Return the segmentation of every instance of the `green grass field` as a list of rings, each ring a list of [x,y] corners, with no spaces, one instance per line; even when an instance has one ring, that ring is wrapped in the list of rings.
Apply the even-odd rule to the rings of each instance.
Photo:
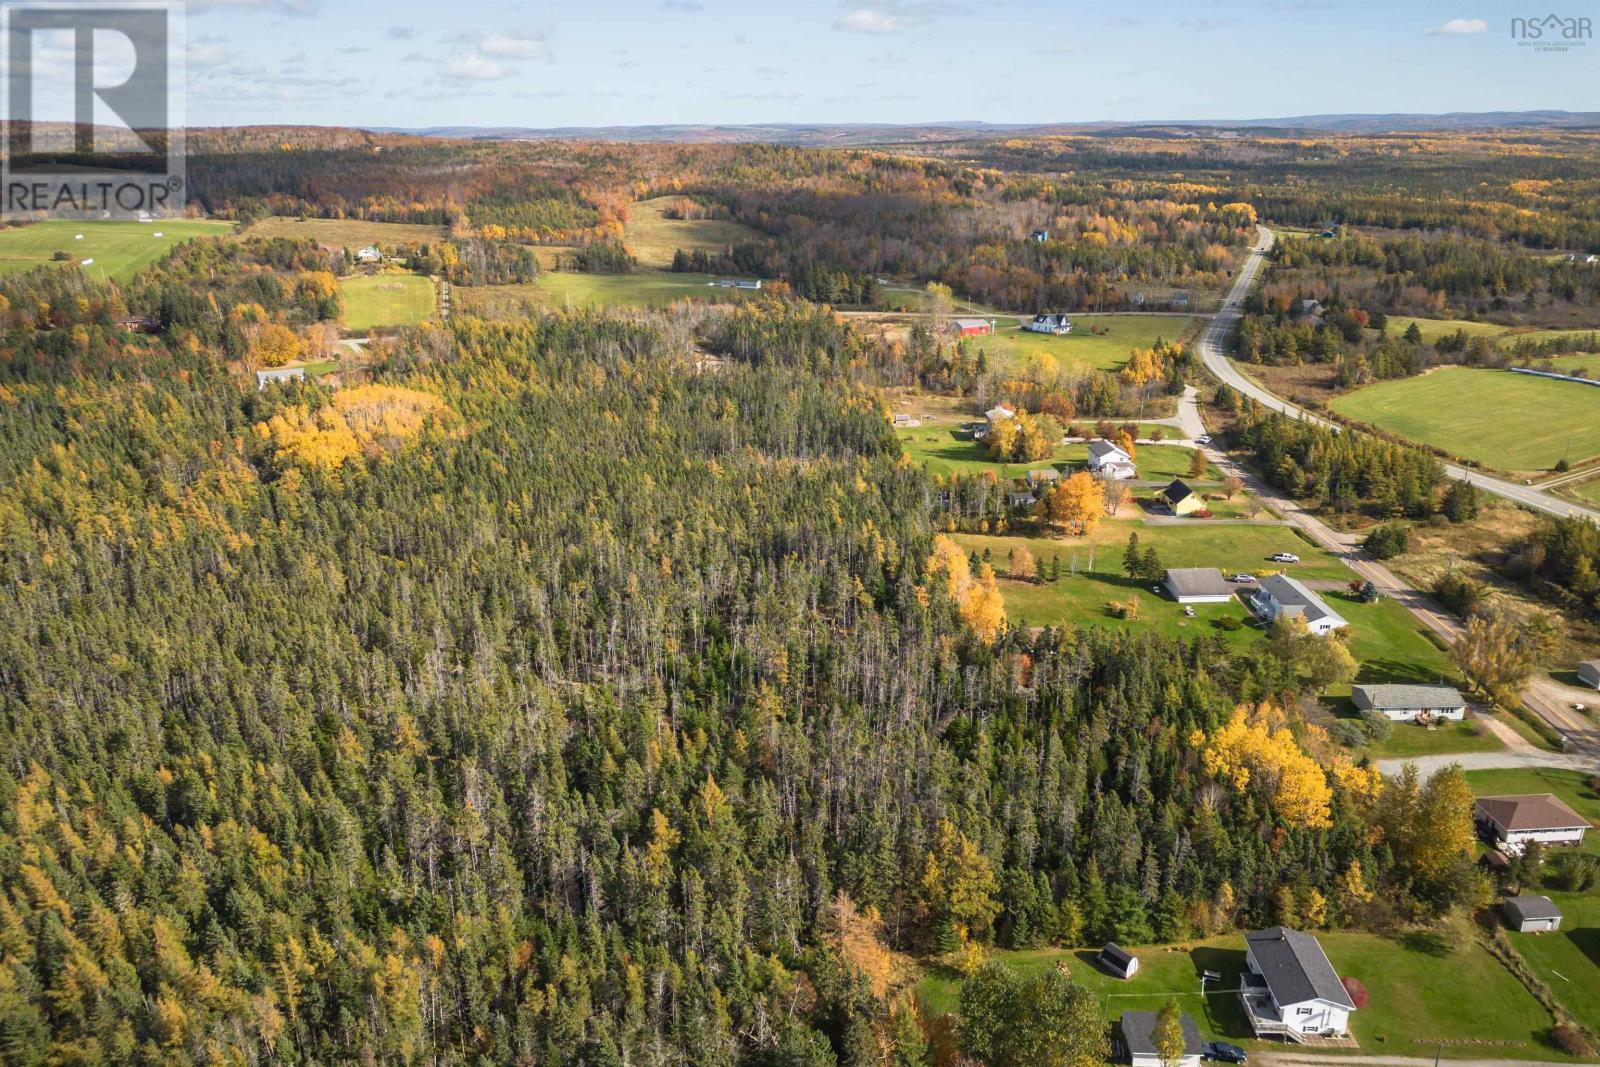
[[[924,465],[930,474],[943,478],[955,472],[965,475],[991,470],[1000,478],[1019,478],[1029,470],[1057,466],[1063,469],[1077,469],[1087,461],[1087,444],[1059,445],[1051,458],[1030,464],[999,464],[991,461],[983,444],[960,435],[947,426],[931,425],[917,428],[899,428],[896,432],[906,452],[913,462]],[[1168,480],[1177,477],[1187,478],[1193,452],[1188,449],[1172,445],[1144,445],[1137,448],[1136,460],[1141,479]],[[1221,474],[1214,467],[1208,468],[1205,480],[1218,480]]]
[[[345,305],[344,322],[351,331],[364,332],[376,327],[415,325],[431,317],[436,309],[434,283],[428,278],[413,274],[384,273],[372,275],[361,275],[339,279]]]
[[[1561,492],[1582,502],[1600,505],[1600,477],[1562,488]]]
[[[57,251],[67,252],[89,276],[102,280],[126,281],[169,251],[174,246],[199,237],[226,235],[232,231],[233,222],[185,219],[147,222],[48,220],[16,228],[0,229],[0,273],[12,273],[44,266],[66,266],[70,263],[51,260]]]
[[[440,226],[379,222],[357,219],[334,219],[270,217],[252,224],[243,235],[251,237],[309,239],[319,244],[343,248],[359,248],[370,244],[389,245],[438,242],[445,234],[445,228]]]
[[[1540,934],[1508,933],[1510,940],[1532,969],[1550,988],[1557,999],[1592,1031],[1600,1031],[1600,892],[1568,893],[1549,890],[1548,894],[1563,912],[1561,930]]]
[[[664,213],[676,203],[691,203],[685,197],[667,196],[631,204],[623,239],[643,267],[665,268],[670,266],[677,250],[719,252],[731,246],[759,239],[762,234],[736,221],[711,219],[669,219]]]
[[[1387,333],[1392,337],[1401,337],[1412,323],[1416,324],[1424,342],[1431,345],[1441,337],[1455,334],[1458,329],[1464,331],[1468,337],[1477,336],[1494,336],[1506,333],[1509,328],[1500,324],[1443,319],[1423,318],[1390,314],[1387,318]]]
[[[1114,370],[1124,364],[1132,350],[1151,347],[1159,337],[1172,343],[1183,336],[1195,320],[1187,315],[1079,315],[1073,314],[1074,331],[1062,338],[1007,327],[1010,320],[1001,319],[999,332],[990,336],[969,339],[966,343],[1018,368],[1037,366],[1047,370],[1088,369]],[[1098,326],[1102,333],[1092,332]]]
[[[623,307],[663,307],[684,299],[724,302],[747,298],[742,291],[723,289],[707,284],[716,280],[712,275],[658,271],[640,271],[624,274],[599,274],[545,271],[530,285],[456,287],[452,293],[464,310],[491,316],[513,314],[525,303],[551,308],[616,306]]]
[[[1350,1023],[1364,1054],[1458,1058],[1505,1057],[1560,1061],[1565,1058],[1545,1041],[1550,1018],[1541,1006],[1475,938],[1420,934],[1394,938],[1351,932],[1318,932],[1318,937],[1338,974],[1358,978],[1371,993],[1367,1007],[1352,1014]],[[996,958],[1026,974],[1065,965],[1075,979],[1099,994],[1108,1019],[1114,1019],[1124,1010],[1157,1010],[1165,1000],[1176,995],[1183,1010],[1193,1016],[1204,1038],[1244,1043],[1251,1051],[1284,1050],[1283,1044],[1254,1041],[1233,992],[1244,963],[1243,937],[1233,934],[1182,946],[1138,948],[1141,970],[1127,982],[1104,975],[1093,966],[1093,951],[1056,949],[997,953]],[[930,1016],[958,1011],[960,980],[943,970],[924,979],[917,987],[918,998]],[[1222,973],[1221,992],[1199,996],[1199,972],[1208,969]]]
[[[1445,367],[1417,377],[1379,383],[1336,398],[1331,407],[1341,414],[1502,470],[1529,472],[1549,469],[1564,457],[1575,463],[1600,453],[1600,391],[1590,386],[1489,370]]]

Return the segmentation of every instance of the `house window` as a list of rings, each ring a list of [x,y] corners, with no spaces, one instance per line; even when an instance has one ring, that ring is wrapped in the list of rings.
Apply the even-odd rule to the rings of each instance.
[[[1308,1007],[1301,1007],[1297,1009],[1297,1014],[1303,1016],[1312,1014],[1314,1008]]]

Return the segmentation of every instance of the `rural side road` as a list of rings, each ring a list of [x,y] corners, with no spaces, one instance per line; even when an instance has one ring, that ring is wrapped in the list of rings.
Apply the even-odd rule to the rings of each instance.
[[[1338,429],[1337,424],[1312,414],[1269,391],[1244,375],[1227,357],[1225,342],[1241,316],[1241,305],[1274,242],[1274,233],[1266,226],[1258,226],[1259,239],[1246,258],[1222,307],[1200,336],[1201,359],[1213,375],[1237,391],[1266,407],[1294,418],[1304,419]],[[1534,487],[1521,485],[1445,462],[1444,470],[1449,477],[1470,482],[1493,494],[1551,514],[1600,521],[1600,511],[1558,498]]]
[[[1362,556],[1356,535],[1339,533],[1222,452],[1207,446],[1206,454],[1217,467],[1242,479],[1261,500],[1381,592],[1398,602],[1445,642],[1452,644],[1462,635],[1461,627],[1426,597],[1380,563]],[[1571,753],[1550,753],[1535,749],[1485,754],[1516,761],[1495,766],[1539,765],[1577,768],[1586,771],[1600,770],[1600,730],[1595,721],[1572,709],[1569,691],[1546,678],[1535,677],[1523,693],[1524,703],[1568,739]],[[1238,373],[1224,354],[1228,337],[1240,317],[1239,307],[1256,276],[1273,239],[1271,230],[1260,226],[1261,237],[1242,266],[1222,308],[1199,336],[1202,361],[1221,380],[1272,407],[1298,417],[1315,418],[1264,390]],[[1447,757],[1443,762],[1467,762],[1471,756]],[[1472,479],[1484,486],[1480,474]],[[1417,760],[1419,767],[1431,761]],[[1383,761],[1398,767],[1396,761]]]

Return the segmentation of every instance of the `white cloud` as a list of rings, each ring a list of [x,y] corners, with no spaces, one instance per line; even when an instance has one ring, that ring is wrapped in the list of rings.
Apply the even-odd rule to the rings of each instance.
[[[193,67],[204,67],[221,65],[229,61],[231,54],[223,44],[215,41],[206,41],[190,45],[185,56],[187,64]]]
[[[1487,32],[1488,24],[1486,20],[1479,18],[1453,18],[1428,32],[1434,35],[1466,35]]]
[[[507,76],[508,72],[504,65],[477,53],[470,53],[446,63],[440,68],[440,73],[443,77],[455,80],[466,80],[489,81],[501,79]]]
[[[963,9],[961,5],[945,0],[921,0],[917,2],[902,2],[898,0],[878,0],[869,3],[851,7],[834,22],[834,29],[873,34],[888,34],[921,26],[931,21],[935,16]]]
[[[835,28],[864,33],[891,33],[904,28],[909,24],[905,19],[882,9],[865,7],[852,10],[841,16],[835,23]]]
[[[479,44],[479,50],[483,55],[511,59],[544,59],[549,57],[549,48],[543,40],[533,37],[496,33],[484,38]]]

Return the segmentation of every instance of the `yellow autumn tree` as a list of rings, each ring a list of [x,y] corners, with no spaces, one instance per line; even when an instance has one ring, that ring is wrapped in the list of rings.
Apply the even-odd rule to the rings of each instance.
[[[996,898],[999,887],[991,862],[976,844],[947,820],[941,820],[936,831],[935,848],[927,854],[922,882],[924,902],[935,924],[947,922],[955,927],[958,933],[977,938],[985,934],[1002,909]]]
[[[1322,769],[1299,748],[1287,726],[1286,715],[1274,705],[1239,706],[1225,724],[1208,737],[1198,730],[1193,740],[1201,752],[1202,763],[1209,774],[1230,784],[1237,792],[1254,792],[1289,826],[1307,829],[1323,829],[1331,825],[1330,807],[1333,794]]]
[[[958,544],[942,534],[935,537],[927,568],[930,584],[944,590],[945,595],[956,605],[964,622],[985,642],[991,642],[1005,625],[1004,603],[992,567],[984,563],[976,576],[972,575],[968,557]]]
[[[1100,481],[1084,471],[1078,471],[1046,492],[1035,506],[1035,516],[1048,525],[1058,528],[1071,535],[1084,537],[1095,529],[1104,513],[1105,506],[1104,489]]]
[[[277,367],[299,358],[304,353],[304,344],[298,335],[290,328],[276,323],[269,323],[260,327],[251,346],[251,357],[258,366]]]

